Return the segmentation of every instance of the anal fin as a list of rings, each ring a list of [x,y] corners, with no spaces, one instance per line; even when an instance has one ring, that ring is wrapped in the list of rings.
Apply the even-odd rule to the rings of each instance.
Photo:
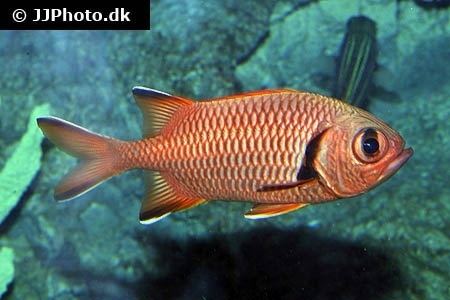
[[[253,206],[244,216],[248,219],[259,219],[271,217],[281,215],[295,210],[300,209],[310,204],[307,203],[298,203],[276,204],[272,204],[258,203]]]
[[[180,195],[171,187],[164,176],[156,172],[152,172],[148,179],[149,181],[148,190],[142,203],[139,217],[142,224],[151,224],[160,220],[173,212],[188,209],[206,202],[204,199],[195,199]]]

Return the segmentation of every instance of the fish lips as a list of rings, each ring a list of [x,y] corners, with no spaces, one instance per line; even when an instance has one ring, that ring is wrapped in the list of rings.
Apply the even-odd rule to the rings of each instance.
[[[388,165],[383,171],[379,178],[379,183],[383,182],[394,174],[406,163],[413,154],[414,152],[412,148],[406,148],[391,162]]]

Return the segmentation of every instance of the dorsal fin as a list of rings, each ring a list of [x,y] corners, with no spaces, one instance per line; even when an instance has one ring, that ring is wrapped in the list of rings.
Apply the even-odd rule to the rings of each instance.
[[[205,202],[205,199],[195,198],[191,198],[177,194],[164,177],[158,172],[149,172],[147,192],[141,206],[140,215],[140,222],[143,224],[151,224],[162,219],[171,213],[174,212],[191,208]],[[169,175],[165,175],[165,177],[170,177]]]
[[[300,91],[292,89],[283,88],[281,89],[268,89],[262,90],[246,91],[239,93],[225,96],[221,96],[216,98],[212,98],[207,100],[203,100],[202,102],[209,102],[219,100],[224,100],[240,98],[248,97],[253,96],[262,96],[278,94],[285,93],[299,93]]]
[[[280,215],[302,208],[310,204],[307,203],[296,203],[276,204],[272,204],[258,203],[253,206],[244,216],[249,219],[259,219],[271,217]]]
[[[139,107],[143,115],[143,119],[144,123],[143,128],[143,137],[153,137],[159,134],[161,129],[169,120],[177,109],[184,106],[193,104],[193,101],[188,99],[171,95],[160,91],[138,86],[133,88],[132,92]]]

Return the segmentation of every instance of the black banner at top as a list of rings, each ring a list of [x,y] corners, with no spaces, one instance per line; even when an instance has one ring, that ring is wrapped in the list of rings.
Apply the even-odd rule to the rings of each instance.
[[[150,30],[150,0],[128,0],[118,1],[92,0],[88,1],[84,0],[58,1],[45,0],[35,1],[16,0],[12,1],[1,1],[0,16],[0,29],[109,29]]]

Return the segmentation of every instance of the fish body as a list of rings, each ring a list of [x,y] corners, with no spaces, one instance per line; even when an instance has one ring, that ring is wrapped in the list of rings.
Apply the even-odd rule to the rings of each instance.
[[[144,115],[144,138],[136,141],[122,141],[98,135],[70,123],[54,117],[39,118],[38,123],[46,136],[58,146],[69,153],[82,159],[80,166],[71,173],[56,187],[55,198],[62,200],[73,198],[111,177],[127,170],[141,168],[152,172],[140,215],[141,222],[148,223],[156,221],[172,212],[187,209],[210,200],[252,201],[256,205],[245,216],[249,218],[259,218],[282,214],[315,203],[350,197],[363,193],[395,173],[412,154],[412,149],[404,149],[404,142],[400,135],[387,125],[368,113],[341,101],[314,94],[290,90],[264,90],[198,102],[138,86],[132,90],[137,103]]]
[[[364,107],[368,104],[366,102],[373,80],[373,76],[376,66],[377,53],[376,30],[376,23],[366,16],[360,15],[349,19],[345,36],[340,49],[337,61],[336,74],[336,79],[333,93],[333,97],[344,100],[355,106]]]
[[[258,192],[258,189],[270,184],[282,185],[297,182],[297,178],[308,142],[321,132],[321,127],[324,122],[330,121],[340,108],[339,103],[326,109],[320,109],[321,98],[310,94],[287,91],[275,91],[271,93],[240,95],[214,101],[199,102],[181,107],[156,138],[149,138],[124,146],[122,160],[128,162],[127,168],[136,167],[136,161],[130,148],[139,149],[140,160],[137,167],[162,172],[164,176],[175,182],[177,191],[187,196],[207,199],[252,200],[263,203],[284,203],[318,201],[323,200],[319,194],[327,194],[326,190],[318,189],[317,193],[306,193],[300,189],[295,189],[281,193],[275,192]],[[144,155],[148,152],[154,155]]]

